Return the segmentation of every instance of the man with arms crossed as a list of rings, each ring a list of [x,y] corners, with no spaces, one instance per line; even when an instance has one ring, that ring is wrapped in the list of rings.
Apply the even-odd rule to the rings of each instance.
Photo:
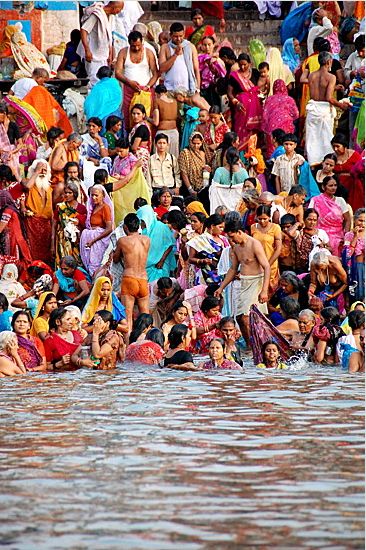
[[[116,249],[113,255],[113,262],[116,263],[123,260],[124,268],[121,284],[121,299],[126,309],[126,313],[129,330],[130,333],[132,329],[133,310],[136,301],[140,313],[149,313],[149,294],[148,279],[146,271],[147,258],[150,246],[150,238],[138,233],[140,222],[136,214],[130,213],[125,217],[123,227],[126,236],[122,237],[118,240]]]
[[[247,345],[249,345],[249,313],[250,309],[253,304],[258,304],[258,308],[264,313],[267,313],[268,289],[270,277],[270,266],[265,254],[262,246],[259,242],[242,231],[242,226],[240,221],[231,221],[225,224],[225,232],[230,239],[235,245],[232,249],[231,260],[232,264],[229,270],[219,288],[215,293],[215,296],[219,297],[227,285],[235,279],[240,264],[240,289],[237,297],[238,301],[237,310],[237,321]]]

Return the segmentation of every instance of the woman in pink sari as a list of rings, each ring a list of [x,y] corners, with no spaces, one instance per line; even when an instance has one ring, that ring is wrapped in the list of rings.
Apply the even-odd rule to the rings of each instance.
[[[322,194],[312,198],[309,205],[310,208],[314,208],[319,213],[318,228],[325,230],[329,237],[329,244],[332,250],[332,254],[339,257],[342,251],[345,233],[350,231],[351,219],[347,204],[343,198],[334,195],[337,191],[338,183],[334,176],[326,176],[321,184]]]
[[[287,87],[284,81],[280,79],[276,79],[273,85],[273,95],[268,97],[264,103],[262,129],[266,133],[267,143],[267,159],[271,156],[274,150],[274,146],[272,140],[272,132],[277,129],[281,129],[286,133],[295,133],[295,127],[294,123],[299,117],[299,112],[294,99],[288,95]]]
[[[259,74],[257,70],[252,68],[250,59],[248,55],[244,53],[238,56],[239,70],[232,72],[229,79],[228,92],[228,96],[232,107],[234,123],[232,128],[239,136],[241,149],[245,146],[249,138],[261,129],[262,121],[262,107],[258,96],[259,92],[257,85]]]
[[[19,182],[21,178],[19,170],[19,151],[22,145],[21,143],[19,131],[15,123],[11,122],[8,117],[8,109],[6,104],[0,104],[0,162],[6,164],[11,169],[14,176]],[[14,143],[16,139],[19,143]],[[13,135],[14,139],[10,139]]]

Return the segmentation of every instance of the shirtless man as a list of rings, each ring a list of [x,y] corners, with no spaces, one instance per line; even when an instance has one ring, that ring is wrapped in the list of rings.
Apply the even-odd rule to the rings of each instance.
[[[227,285],[235,279],[240,264],[240,278],[241,286],[237,300],[237,321],[248,346],[250,333],[249,326],[249,312],[252,305],[259,303],[258,307],[263,313],[267,313],[268,289],[270,277],[270,266],[263,249],[262,245],[256,240],[243,232],[241,221],[231,221],[225,224],[225,232],[230,239],[235,245],[232,250],[231,260],[232,264],[219,288],[215,293],[216,298],[220,296]]]
[[[336,111],[334,107],[338,107],[343,110],[347,110],[350,106],[344,102],[340,102],[335,99],[334,94],[336,83],[336,77],[330,73],[332,66],[332,55],[327,52],[320,52],[318,58],[320,68],[309,75],[308,79],[310,99],[306,107],[306,142],[305,149],[310,166],[321,162],[325,155],[332,152],[331,140],[333,136],[334,119],[336,115]]]
[[[116,249],[113,255],[113,262],[116,263],[123,259],[124,269],[121,284],[121,298],[126,310],[127,321],[130,333],[132,329],[133,311],[136,301],[140,313],[149,313],[149,294],[148,279],[146,271],[147,258],[150,246],[150,241],[149,237],[138,234],[140,222],[136,214],[130,213],[125,217],[123,227],[126,236],[122,237],[118,240]]]
[[[58,203],[62,201],[64,189],[64,169],[67,163],[77,159],[77,161],[79,156],[76,152],[79,148],[81,146],[82,140],[78,133],[73,133],[68,136],[67,141],[63,141],[56,146],[52,152],[49,160],[52,173],[52,183],[54,184],[53,191],[53,208],[55,208]]]

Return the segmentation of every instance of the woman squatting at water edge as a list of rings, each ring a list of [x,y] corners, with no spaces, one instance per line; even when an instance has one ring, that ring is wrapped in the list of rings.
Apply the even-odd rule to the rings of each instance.
[[[120,363],[158,366],[183,371],[234,371],[238,374],[254,363],[261,372],[290,369],[299,356],[306,365],[340,366],[353,373],[364,370],[365,288],[364,130],[365,34],[358,35],[354,43],[339,42],[337,29],[327,35],[327,11],[314,12],[312,25],[298,33],[290,16],[281,26],[284,48],[266,48],[258,39],[250,42],[249,52],[235,52],[227,40],[221,44],[219,29],[205,23],[200,8],[192,13],[192,26],[173,21],[167,31],[144,34],[132,28],[124,48],[117,48],[114,61],[104,49],[110,33],[95,22],[95,10],[112,16],[124,9],[121,2],[86,7],[81,27],[82,52],[70,43],[60,64],[75,74],[86,72],[89,81],[86,101],[75,91],[80,134],[73,130],[64,111],[44,85],[50,73],[36,64],[44,57],[38,51],[28,62],[29,77],[18,79],[0,106],[0,377],[81,369],[114,370]]]

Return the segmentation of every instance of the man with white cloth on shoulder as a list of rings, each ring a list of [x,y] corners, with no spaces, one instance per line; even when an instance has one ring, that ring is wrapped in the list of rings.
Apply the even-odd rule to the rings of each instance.
[[[331,140],[333,136],[334,121],[336,114],[335,106],[347,111],[349,104],[337,101],[334,96],[334,91],[336,83],[336,77],[330,73],[332,65],[332,55],[327,52],[320,52],[318,58],[320,68],[309,75],[308,79],[310,95],[310,99],[306,107],[305,143],[305,149],[309,165],[317,164],[321,162],[326,154],[334,152],[331,145]]]

